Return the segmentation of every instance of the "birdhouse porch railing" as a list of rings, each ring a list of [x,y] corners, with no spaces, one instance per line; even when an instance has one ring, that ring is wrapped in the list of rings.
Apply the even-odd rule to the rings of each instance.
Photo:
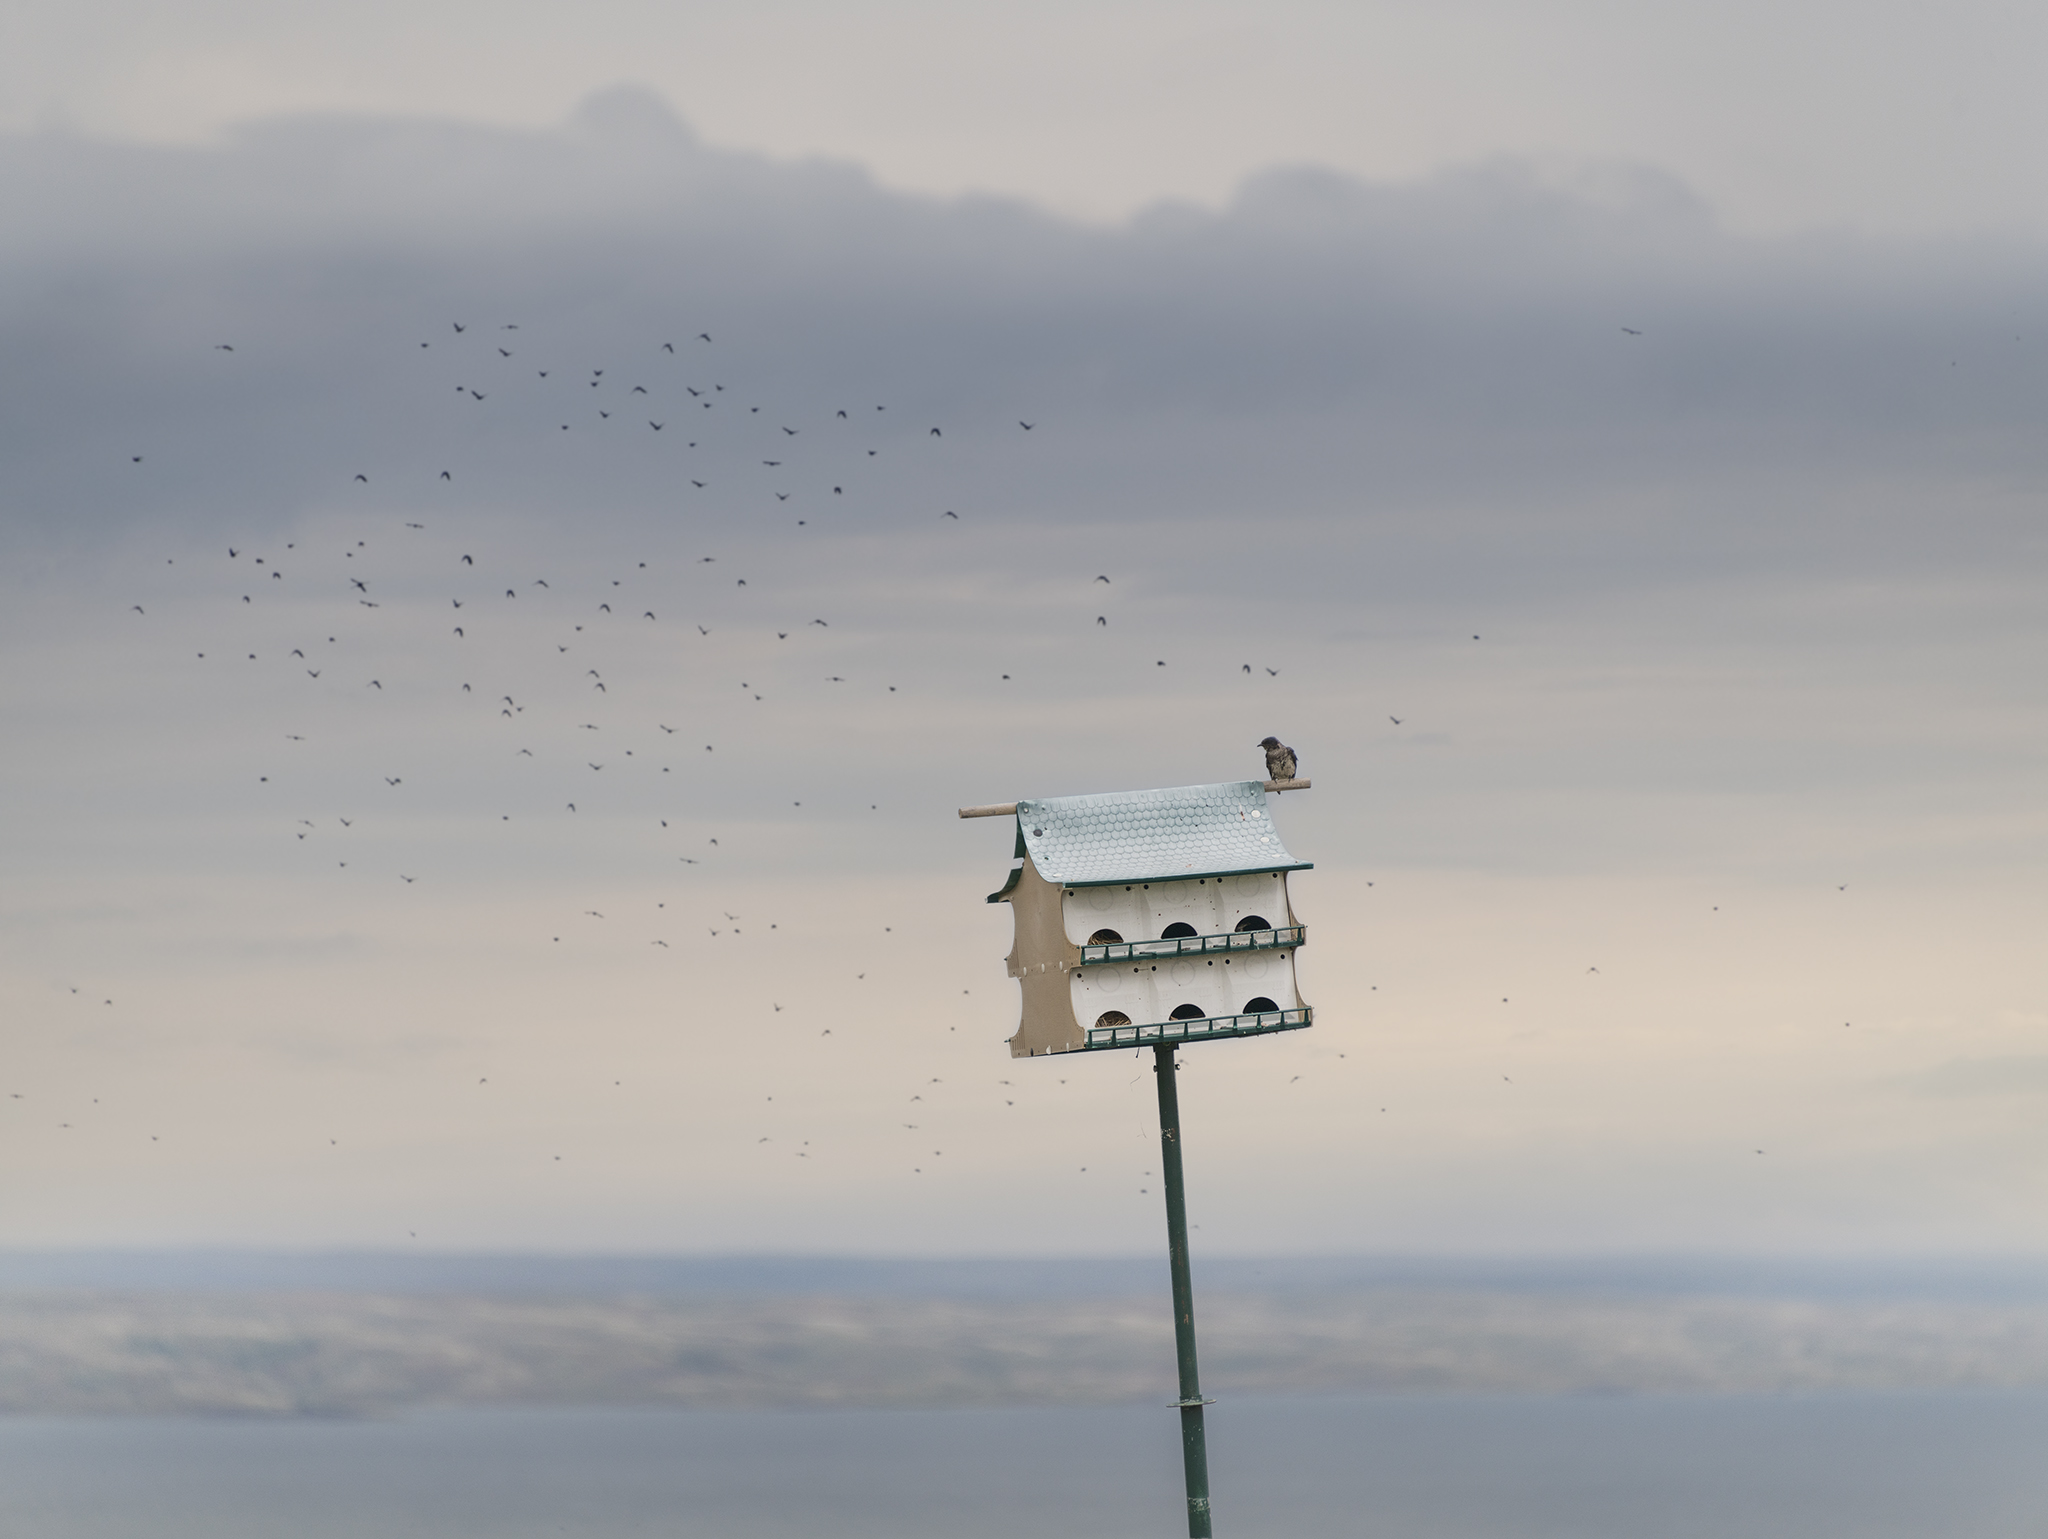
[[[1295,925],[1252,931],[1236,931],[1211,935],[1167,937],[1143,941],[1085,944],[1080,949],[1083,964],[1297,947],[1305,943],[1305,926]]]
[[[1084,1051],[1128,1048],[1217,1038],[1250,1036],[1305,1028],[1313,1024],[1313,1010],[1305,1006],[1270,1012],[1088,1027]]]

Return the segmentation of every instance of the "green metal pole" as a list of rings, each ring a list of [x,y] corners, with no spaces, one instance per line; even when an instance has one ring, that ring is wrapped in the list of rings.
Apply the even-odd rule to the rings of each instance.
[[[1154,1045],[1162,1141],[1162,1171],[1165,1193],[1180,1392],[1180,1410],[1190,1539],[1211,1539],[1212,1533],[1203,1407],[1205,1402],[1199,1389],[1186,1216],[1174,1044],[1162,1043]]]

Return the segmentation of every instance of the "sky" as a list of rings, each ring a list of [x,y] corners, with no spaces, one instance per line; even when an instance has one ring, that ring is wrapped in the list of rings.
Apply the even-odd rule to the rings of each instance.
[[[1026,23],[952,7],[545,11],[432,4],[319,16],[233,5],[17,7],[0,61],[0,1067],[0,1244],[1002,1255],[1149,1253],[1160,1238],[1150,1066],[1112,1053],[1013,1063],[1006,827],[959,805],[1259,776],[1267,732],[1295,746],[1314,788],[1272,802],[1291,850],[1312,1031],[1188,1049],[1181,1087],[1197,1252],[2033,1254],[2043,1250],[2044,615],[2048,286],[2021,64],[2035,19],[1967,6],[1933,24],[1900,8],[1370,8],[1047,9]]]

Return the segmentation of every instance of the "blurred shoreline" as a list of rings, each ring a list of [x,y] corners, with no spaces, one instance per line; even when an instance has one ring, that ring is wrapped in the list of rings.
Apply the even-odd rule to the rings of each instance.
[[[1151,1260],[902,1261],[832,1258],[324,1257],[223,1253],[0,1254],[0,1415],[378,1416],[431,1407],[547,1405],[731,1407],[1102,1405],[1173,1398],[1173,1350],[1163,1288],[1150,1288]],[[1618,1394],[1938,1390],[2048,1387],[2048,1292],[2037,1264],[1608,1261],[1408,1261],[1372,1259],[1218,1260],[1197,1271],[1204,1387],[1217,1395],[1401,1393]]]

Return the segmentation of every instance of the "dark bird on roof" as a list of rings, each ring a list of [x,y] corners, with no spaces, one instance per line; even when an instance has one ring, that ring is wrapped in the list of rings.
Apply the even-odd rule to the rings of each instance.
[[[1291,780],[1297,777],[1298,760],[1295,750],[1281,743],[1276,737],[1268,736],[1257,745],[1265,750],[1265,760],[1268,780]]]

